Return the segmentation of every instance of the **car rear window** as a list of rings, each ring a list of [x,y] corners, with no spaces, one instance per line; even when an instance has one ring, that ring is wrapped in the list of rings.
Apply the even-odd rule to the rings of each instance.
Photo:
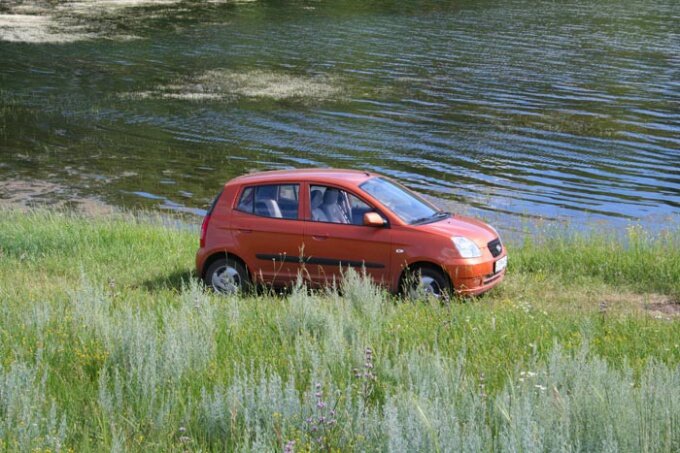
[[[237,210],[251,214],[265,217],[289,219],[297,219],[299,208],[299,184],[277,184],[275,185],[268,185],[252,186],[244,188],[239,199]]]

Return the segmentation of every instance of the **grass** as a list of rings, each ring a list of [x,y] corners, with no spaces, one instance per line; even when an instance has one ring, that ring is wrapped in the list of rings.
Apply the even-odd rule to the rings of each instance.
[[[0,451],[464,451],[678,451],[680,447],[680,323],[672,313],[680,291],[680,234],[676,231],[653,236],[635,227],[621,240],[592,234],[546,236],[512,246],[509,273],[502,287],[483,298],[444,305],[430,301],[402,301],[389,296],[356,273],[349,272],[340,291],[311,294],[300,286],[287,296],[218,297],[204,291],[193,279],[192,266],[197,239],[195,232],[162,226],[164,222],[127,215],[87,218],[62,212],[2,210],[0,214]]]

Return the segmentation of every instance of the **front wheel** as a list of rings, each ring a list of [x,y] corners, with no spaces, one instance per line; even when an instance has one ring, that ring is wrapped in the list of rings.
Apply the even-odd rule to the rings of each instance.
[[[448,299],[452,289],[451,285],[447,277],[443,271],[434,268],[426,267],[422,267],[409,272],[402,284],[402,292],[410,298],[415,299],[431,297],[438,299]]]
[[[250,281],[245,267],[240,263],[228,258],[221,258],[211,264],[205,274],[204,283],[216,292],[223,294],[235,294],[241,292],[245,292],[250,289]]]

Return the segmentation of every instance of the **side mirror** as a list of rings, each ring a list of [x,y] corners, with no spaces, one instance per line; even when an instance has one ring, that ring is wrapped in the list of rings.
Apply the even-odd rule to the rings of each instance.
[[[368,212],[364,214],[363,223],[365,226],[378,227],[382,227],[386,225],[386,220],[379,214],[375,212]]]

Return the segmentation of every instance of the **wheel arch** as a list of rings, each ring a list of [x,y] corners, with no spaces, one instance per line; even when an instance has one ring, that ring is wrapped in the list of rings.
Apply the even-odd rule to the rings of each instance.
[[[201,270],[200,276],[201,280],[205,280],[205,274],[206,272],[214,262],[220,259],[225,259],[229,258],[241,264],[245,269],[249,279],[251,279],[251,273],[249,268],[245,261],[239,256],[235,254],[225,251],[218,251],[209,256],[205,261]]]

